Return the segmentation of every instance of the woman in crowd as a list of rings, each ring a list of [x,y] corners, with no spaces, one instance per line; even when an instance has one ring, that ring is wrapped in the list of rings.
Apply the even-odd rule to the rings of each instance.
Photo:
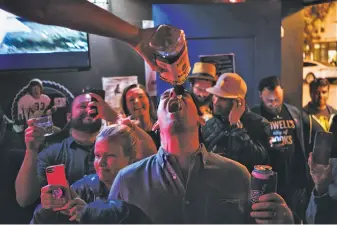
[[[160,144],[160,139],[159,132],[155,131],[152,131],[152,126],[156,123],[157,119],[156,109],[147,92],[144,86],[139,84],[132,84],[124,89],[121,99],[121,106],[125,116],[129,117],[133,120],[137,120],[137,125],[149,134],[152,138],[158,150]]]
[[[94,150],[95,157],[94,162],[94,166],[96,173],[85,176],[81,179],[71,185],[71,194],[72,200],[68,200],[61,198],[63,202],[53,199],[52,190],[55,190],[56,186],[50,185],[44,186],[41,190],[41,204],[36,208],[31,221],[32,224],[44,224],[48,223],[55,224],[60,223],[67,224],[71,221],[75,221],[83,223],[91,223],[93,219],[98,223],[147,223],[151,222],[141,210],[134,206],[124,202],[115,200],[109,202],[109,207],[116,210],[115,221],[109,221],[92,211],[90,212],[84,209],[87,204],[99,206],[103,203],[99,200],[106,201],[113,182],[119,170],[136,161],[140,160],[153,154],[152,152],[147,152],[149,148],[143,149],[142,144],[142,139],[138,137],[140,132],[146,133],[139,128],[133,128],[132,122],[124,119],[123,124],[115,124],[106,127],[97,135]],[[61,212],[53,209],[63,207],[65,208]],[[148,136],[148,142],[152,140]]]

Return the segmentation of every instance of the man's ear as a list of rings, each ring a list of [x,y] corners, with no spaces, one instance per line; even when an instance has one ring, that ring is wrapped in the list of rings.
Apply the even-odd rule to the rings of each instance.
[[[204,126],[206,123],[205,119],[201,116],[198,116],[198,125]]]
[[[158,120],[154,123],[154,124],[152,128],[152,131],[155,131],[159,129],[160,128]]]
[[[261,100],[262,97],[262,93],[263,92],[259,91],[259,96]]]
[[[71,118],[71,113],[68,113],[66,114],[67,122],[70,122]]]

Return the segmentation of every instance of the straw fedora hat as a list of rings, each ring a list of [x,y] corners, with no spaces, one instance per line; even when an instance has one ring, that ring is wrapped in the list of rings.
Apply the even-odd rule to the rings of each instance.
[[[216,82],[217,79],[216,74],[216,68],[214,64],[199,62],[195,62],[193,70],[190,76],[188,76],[188,80],[199,79],[207,80]]]

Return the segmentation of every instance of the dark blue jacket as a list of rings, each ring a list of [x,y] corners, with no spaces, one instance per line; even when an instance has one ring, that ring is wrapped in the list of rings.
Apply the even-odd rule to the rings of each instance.
[[[307,207],[306,216],[307,222],[310,224],[337,224],[337,216],[336,212],[337,208],[337,158],[332,158],[331,162],[332,170],[332,181],[328,188],[328,192],[321,196],[317,196],[315,190],[312,191],[312,193],[308,208]]]
[[[158,153],[128,166],[120,170],[114,182],[109,195],[109,199],[120,199],[138,207],[143,210],[145,214],[149,216],[152,221],[157,224],[192,224],[201,223],[220,224],[252,223],[250,215],[249,202],[250,174],[244,166],[234,161],[209,152],[208,152],[202,144],[199,149],[192,155],[188,170],[188,174],[183,175],[177,161],[176,157],[160,148]],[[108,211],[105,216],[109,216]],[[114,216],[115,212],[110,214]]]
[[[96,174],[91,174],[74,183],[71,187],[79,196],[82,199],[88,204],[85,208],[81,217],[80,224],[87,224],[95,223],[100,224],[116,224],[120,223],[131,224],[136,224],[138,223],[147,224],[151,223],[148,217],[138,208],[123,201],[117,200],[107,200],[109,190],[107,190]],[[69,221],[69,217],[52,210],[44,209],[40,205],[35,209],[31,224],[61,224],[78,223],[75,221],[73,222]]]
[[[92,174],[86,176],[74,183],[71,187],[79,196],[82,199],[87,203],[92,202],[96,200],[106,200],[109,192],[106,189],[104,185],[99,179],[97,174]],[[53,211],[54,210],[43,209],[40,203],[35,210],[33,217],[31,221],[32,224],[44,224],[71,223],[68,217],[64,215]]]

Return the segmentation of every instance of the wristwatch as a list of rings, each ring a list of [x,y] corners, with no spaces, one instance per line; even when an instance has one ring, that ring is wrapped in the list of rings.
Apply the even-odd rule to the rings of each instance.
[[[243,127],[243,123],[242,125],[241,121],[238,121],[238,122],[231,124],[230,128],[233,129],[238,129],[236,128],[242,129]]]

